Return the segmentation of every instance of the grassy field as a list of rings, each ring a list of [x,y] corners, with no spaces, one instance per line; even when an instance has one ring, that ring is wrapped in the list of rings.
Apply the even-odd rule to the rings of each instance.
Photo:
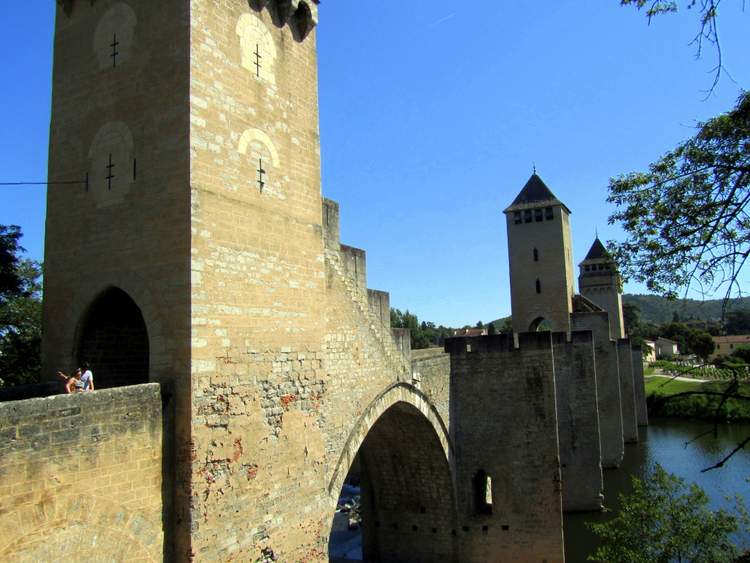
[[[712,381],[704,383],[689,381],[672,380],[666,376],[649,376],[646,382],[647,401],[650,414],[656,415],[714,419],[716,413],[716,409],[722,398],[717,396],[693,395],[668,399],[676,394],[688,392],[723,392],[731,382],[723,381]],[[730,398],[718,413],[718,418],[722,420],[750,420],[750,400]],[[745,396],[750,398],[750,383],[740,383],[738,394]]]

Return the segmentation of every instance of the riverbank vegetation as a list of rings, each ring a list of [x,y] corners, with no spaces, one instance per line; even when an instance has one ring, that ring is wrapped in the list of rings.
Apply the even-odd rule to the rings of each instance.
[[[695,483],[689,485],[682,479],[667,472],[657,464],[645,479],[632,477],[633,489],[630,494],[620,496],[621,507],[617,516],[608,522],[588,524],[599,537],[602,545],[588,558],[593,561],[630,563],[672,561],[688,561],[696,563],[736,562],[740,551],[733,543],[731,538],[747,521],[746,512],[740,500],[736,501],[735,513],[722,509],[711,511],[707,494]]]
[[[646,383],[647,404],[650,415],[693,418],[726,421],[750,420],[750,383],[735,381],[710,381],[702,382],[657,375],[650,377]]]

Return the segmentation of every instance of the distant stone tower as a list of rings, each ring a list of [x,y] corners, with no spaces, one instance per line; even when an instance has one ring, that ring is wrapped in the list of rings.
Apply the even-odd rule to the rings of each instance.
[[[572,246],[569,219],[570,211],[550,190],[535,172],[513,202],[505,211],[507,225],[513,329],[517,333],[549,328],[553,331],[570,331],[570,317],[574,292]]]
[[[609,314],[610,337],[616,339],[625,337],[621,295],[622,291],[622,282],[614,262],[601,241],[597,236],[584,260],[579,265],[579,290],[581,294],[600,307]]]

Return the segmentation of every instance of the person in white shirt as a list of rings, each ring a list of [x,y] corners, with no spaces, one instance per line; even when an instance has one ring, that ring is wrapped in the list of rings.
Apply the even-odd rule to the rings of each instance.
[[[88,364],[84,364],[84,367],[76,369],[72,376],[68,376],[62,372],[58,372],[58,376],[59,376],[66,381],[65,389],[68,394],[82,392],[88,392],[94,390],[93,374]]]

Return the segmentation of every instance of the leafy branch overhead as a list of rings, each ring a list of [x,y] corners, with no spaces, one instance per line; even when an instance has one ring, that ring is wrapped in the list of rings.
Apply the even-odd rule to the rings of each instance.
[[[750,200],[750,93],[743,93],[732,111],[697,125],[697,134],[651,165],[647,172],[635,172],[610,180],[608,200],[619,208],[609,219],[610,223],[620,222],[628,236],[623,243],[610,243],[625,277],[645,283],[650,290],[674,297],[678,289],[697,286],[705,292],[724,288],[727,298],[734,293],[740,294],[739,276],[750,255],[750,216],[747,211]]]
[[[722,74],[725,70],[724,66],[722,49],[719,37],[717,21],[719,6],[722,0],[687,0],[683,3],[688,10],[697,9],[699,14],[699,29],[691,42],[696,48],[696,58],[700,58],[703,54],[704,47],[707,42],[715,50],[717,61],[713,69],[713,80],[708,93],[710,94],[716,87]],[[650,0],[621,0],[620,4],[624,6],[633,5],[639,10],[644,10],[650,24],[653,17],[660,15],[679,12],[678,1]]]

